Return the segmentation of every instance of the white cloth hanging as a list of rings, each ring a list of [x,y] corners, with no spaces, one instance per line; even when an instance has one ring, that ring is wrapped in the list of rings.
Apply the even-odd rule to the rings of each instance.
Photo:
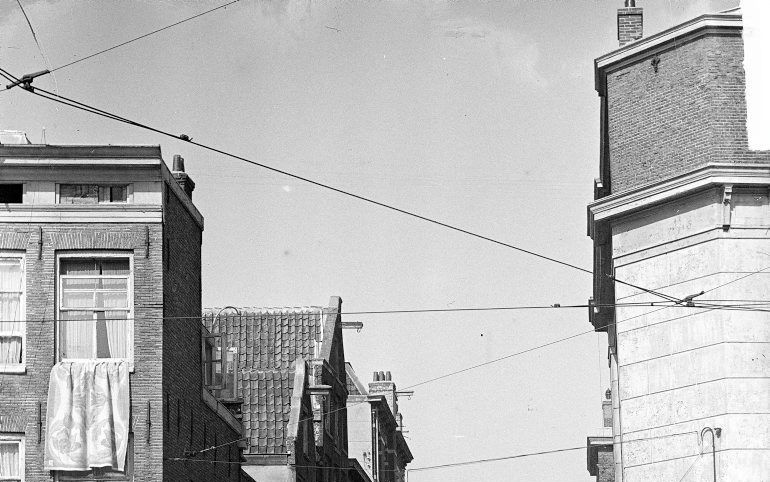
[[[98,467],[108,467],[120,471],[124,471],[128,443],[130,404],[128,363],[121,361],[84,361],[80,362],[59,362],[51,370],[48,395],[45,455],[45,470],[83,471]]]

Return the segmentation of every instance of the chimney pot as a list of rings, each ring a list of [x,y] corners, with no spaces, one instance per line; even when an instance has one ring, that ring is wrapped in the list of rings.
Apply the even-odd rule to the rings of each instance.
[[[176,153],[173,157],[173,161],[172,170],[175,172],[185,172],[184,162],[184,158],[180,155]]]
[[[379,371],[378,374],[378,379],[379,381],[383,381],[385,380],[385,376],[383,371]]]
[[[635,0],[625,0],[625,7],[628,8],[632,8],[636,7]]]
[[[385,374],[385,381],[391,381],[391,372],[389,371],[388,370]]]
[[[373,373],[373,381],[378,381],[378,373],[379,372],[375,371]]]

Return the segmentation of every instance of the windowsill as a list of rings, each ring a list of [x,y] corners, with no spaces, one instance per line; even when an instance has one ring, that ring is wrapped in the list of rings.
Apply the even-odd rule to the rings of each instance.
[[[0,364],[0,374],[26,374],[26,364]]]

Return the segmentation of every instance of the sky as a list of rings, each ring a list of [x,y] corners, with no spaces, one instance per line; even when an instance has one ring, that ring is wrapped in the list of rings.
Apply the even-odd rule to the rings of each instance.
[[[592,180],[598,175],[599,103],[593,84],[593,59],[617,47],[616,12],[623,1],[452,1],[430,0],[350,1],[244,1],[35,80],[35,85],[115,113],[251,159],[588,269],[592,266],[591,242],[586,233],[586,206],[592,199]],[[584,304],[591,294],[591,275],[365,203],[162,136],[63,107],[17,90],[0,93],[0,129],[24,130],[36,144],[44,133],[48,144],[161,144],[165,161],[180,153],[196,186],[193,200],[205,217],[203,244],[203,306],[281,306],[326,305],[331,295],[343,298],[343,319],[364,322],[363,331],[345,331],[345,356],[365,383],[375,370],[390,370],[400,390],[419,383],[412,398],[400,400],[407,440],[415,458],[410,468],[584,446],[587,436],[601,433],[601,401],[608,384],[606,335],[591,333],[586,309],[564,309],[371,315],[344,314],[359,311]],[[0,3],[0,66],[18,76],[64,64],[226,2],[166,0],[100,1],[22,0],[42,50],[37,46],[16,1]],[[482,480],[589,481],[584,450],[454,468],[411,472],[410,482]],[[737,6],[738,0],[640,0],[647,35],[702,14]],[[429,383],[420,382],[579,333],[574,339]]]

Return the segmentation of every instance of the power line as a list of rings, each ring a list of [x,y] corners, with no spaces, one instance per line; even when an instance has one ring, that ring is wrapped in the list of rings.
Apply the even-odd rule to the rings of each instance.
[[[157,133],[169,137],[187,142],[200,148],[226,156],[289,177],[371,204],[436,225],[527,254],[589,274],[594,274],[591,270],[583,268],[571,263],[483,235],[404,209],[318,181],[281,169],[234,154],[224,150],[194,141],[187,135],[178,135],[137,122],[69,98],[49,92],[42,88],[31,88],[25,89],[40,97],[77,109]],[[0,69],[8,75],[7,71]]]
[[[673,307],[682,306],[671,304],[662,305],[666,303],[672,303],[667,301],[660,301],[656,302],[647,302],[612,304],[545,305],[484,307],[421,309],[407,309],[340,312],[340,315],[385,314],[415,314],[430,313],[463,312],[511,311],[538,310],[583,309],[597,307],[651,307],[658,306]],[[183,321],[192,320],[200,322],[211,318],[214,314],[205,314],[196,316],[143,316],[108,318],[101,318],[106,321],[158,320],[167,321]],[[12,320],[16,322],[45,323],[58,321],[62,322],[79,321],[89,321],[94,318],[73,318],[63,319],[45,318],[31,318],[23,320]],[[257,313],[245,313],[239,315],[235,314],[222,315],[220,318],[224,319],[237,316],[243,318],[260,315]],[[115,311],[110,309],[98,310],[89,309],[93,311]],[[88,308],[83,308],[88,312]],[[5,321],[0,319],[0,323]]]
[[[523,248],[440,221],[361,195],[317,181],[277,168],[213,147],[193,141],[191,137],[184,134],[176,135],[117,115],[75,100],[38,88],[34,88],[30,85],[33,78],[29,78],[26,84],[21,86],[26,90],[43,98],[116,121],[131,125],[179,140],[187,142],[207,150],[229,157],[323,188],[375,205],[458,232],[558,264],[589,274],[594,274],[591,270],[527,249]],[[629,283],[610,275],[605,275],[614,281],[655,295],[667,300],[682,303],[683,300],[635,285]],[[16,79],[15,86],[22,82]],[[7,71],[0,70],[9,75]]]
[[[47,73],[52,73],[92,58],[142,39],[192,20],[239,2],[241,0],[233,0],[229,2],[208,10],[183,19],[174,23],[155,30],[102,50],[98,51],[87,56],[50,69]],[[33,30],[32,34],[37,44],[37,39]],[[9,90],[8,86],[3,90]],[[32,29],[31,23],[29,28]],[[21,11],[24,11],[23,6]],[[37,47],[40,47],[39,42]],[[29,25],[28,17],[27,21]]]
[[[393,310],[340,312],[340,315],[349,316],[359,314],[413,314],[455,312],[517,311],[522,310],[551,310],[603,307],[628,308],[661,307],[661,309],[672,308],[689,308],[719,310],[734,310],[754,312],[770,312],[770,300],[766,301],[753,301],[747,304],[734,304],[726,305],[710,303],[700,303],[689,306],[678,304],[665,304],[670,302],[665,301],[613,304],[556,306],[552,305],[529,306],[495,307],[440,309]],[[152,316],[112,317],[99,318],[105,321],[193,321],[202,322],[211,318],[210,314],[195,316]],[[61,319],[44,317],[18,320],[12,322],[39,323],[82,321],[92,321],[94,318],[75,318]],[[245,313],[240,315],[230,314],[226,316],[246,318],[259,315],[259,313]],[[101,309],[85,308],[79,311],[116,311],[109,309]],[[0,324],[11,320],[0,320]],[[606,326],[612,326],[617,323],[610,323]],[[227,318],[223,314],[220,318]]]

